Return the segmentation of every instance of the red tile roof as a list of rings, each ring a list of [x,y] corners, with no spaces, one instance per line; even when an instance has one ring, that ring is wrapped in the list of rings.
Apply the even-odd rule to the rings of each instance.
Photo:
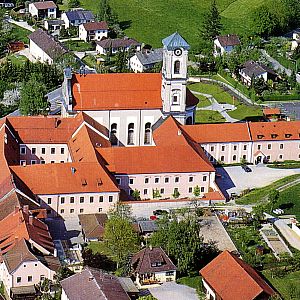
[[[281,112],[279,108],[267,108],[263,109],[263,114],[266,115],[277,115],[281,114]]]
[[[240,44],[240,41],[238,36],[234,34],[227,34],[229,35],[217,36],[217,37],[222,47],[231,46],[235,46]]]
[[[100,21],[102,22],[88,22],[83,24],[83,28],[84,27],[86,31],[101,30],[108,30],[108,26],[106,22],[104,21]]]
[[[252,267],[228,251],[224,251],[216,258],[203,268],[201,269],[200,273],[203,278],[222,300],[239,300],[237,299],[246,300],[254,300],[260,295],[265,294],[270,296],[276,293],[260,276]]]
[[[106,172],[100,164],[93,162],[75,162],[73,163],[63,163],[23,166],[17,166],[11,167],[11,169],[15,175],[19,177],[30,189],[35,195],[60,194],[84,193],[91,192],[99,193],[104,192],[119,192],[119,189],[111,175]]]
[[[52,1],[45,1],[41,2],[37,2],[33,3],[35,7],[39,10],[49,9],[53,8],[57,8],[56,4]]]
[[[73,107],[75,111],[88,110],[113,110],[136,109],[158,109],[162,108],[161,91],[161,74],[151,74],[143,73],[137,74],[131,73],[125,74],[88,74],[83,76],[78,74],[73,75],[72,84],[73,99],[74,103]]]

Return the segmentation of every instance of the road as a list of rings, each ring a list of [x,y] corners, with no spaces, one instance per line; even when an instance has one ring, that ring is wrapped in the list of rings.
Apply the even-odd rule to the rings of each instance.
[[[7,18],[6,21],[12,24],[14,24],[25,29],[30,31],[33,32],[36,30],[26,22],[24,21],[16,21],[11,18]]]

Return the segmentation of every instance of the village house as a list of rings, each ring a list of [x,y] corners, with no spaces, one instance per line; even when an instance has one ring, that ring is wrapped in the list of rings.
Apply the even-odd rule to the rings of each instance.
[[[34,58],[43,63],[53,64],[54,60],[57,59],[66,53],[67,53],[67,49],[58,41],[55,40],[53,36],[50,35],[42,29],[38,29],[32,33],[28,36],[29,38],[29,49],[30,53]]]
[[[162,63],[163,55],[163,49],[159,48],[159,49],[148,50],[144,50],[136,52],[134,56],[131,57],[129,61],[130,63],[130,67],[135,73],[142,72],[152,69],[156,64],[158,64]]]
[[[214,55],[215,57],[218,56],[231,53],[234,49],[236,46],[240,45],[240,41],[238,36],[234,34],[229,34],[227,35],[219,36],[218,35],[214,41]]]
[[[239,72],[240,78],[243,83],[248,86],[252,86],[251,85],[254,79],[255,80],[262,78],[266,83],[268,79],[272,79],[274,81],[278,76],[273,70],[261,63],[255,62],[251,60],[246,62],[240,67]]]
[[[35,2],[29,3],[28,10],[32,17],[36,17],[38,19],[45,19],[43,18],[55,19],[57,16],[57,8],[56,4],[52,1],[44,1],[40,2]]]
[[[176,273],[177,269],[170,259],[166,254],[162,248],[158,247],[148,247],[141,250],[133,256],[131,261],[133,272],[134,277],[135,275],[137,285],[141,288],[150,285],[155,284],[159,284],[165,282],[176,281]]]
[[[106,273],[101,270],[89,267],[86,267],[82,272],[71,276],[61,281],[62,291],[61,300],[96,300],[100,299],[115,300],[130,300],[129,296],[124,289],[118,277],[111,274]]]
[[[108,26],[106,22],[102,21],[103,22],[90,22],[79,25],[79,38],[80,40],[84,40],[86,42],[93,41],[91,40],[99,41],[105,38],[107,38],[108,34]]]
[[[235,255],[228,251],[224,251],[216,258],[199,271],[202,277],[202,281],[206,294],[206,299],[218,300],[216,299],[223,300],[241,299],[245,300],[268,299],[276,294],[276,293],[258,273],[249,265]]]
[[[61,18],[64,22],[65,24],[65,28],[67,29],[71,26],[77,26],[90,22],[94,22],[95,20],[93,13],[91,11],[78,9],[77,10],[73,10],[62,13]]]
[[[64,26],[64,21],[59,19],[48,19],[44,21],[44,28],[49,32],[54,33],[52,32],[56,32],[58,33]]]
[[[125,37],[126,38],[122,38],[112,39],[110,38],[101,40],[96,42],[96,51],[100,54],[104,55],[111,54],[116,54],[117,52],[128,51],[131,49],[134,51],[140,51],[141,49],[141,43],[140,43],[135,40],[134,39]]]

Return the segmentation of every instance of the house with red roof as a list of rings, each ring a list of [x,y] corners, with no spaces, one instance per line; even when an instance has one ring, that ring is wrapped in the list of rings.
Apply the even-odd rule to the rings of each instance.
[[[238,36],[235,34],[229,34],[227,35],[217,36],[215,40],[214,41],[214,56],[218,56],[228,54],[232,52],[236,46],[240,45],[240,41]]]
[[[102,22],[92,22],[84,23],[79,25],[79,39],[88,42],[93,40],[98,41],[103,40],[101,39],[107,38],[108,34],[108,26],[106,22],[104,21],[100,21]]]
[[[57,8],[56,4],[52,1],[39,1],[41,2],[37,2],[29,3],[28,10],[32,17],[41,18],[46,18],[55,19],[57,14]]]
[[[276,294],[276,292],[253,268],[235,255],[227,251],[225,251],[220,254],[206,266],[200,270],[200,274],[202,277],[202,281],[206,294],[207,299],[230,300],[255,300],[260,299],[265,300]]]

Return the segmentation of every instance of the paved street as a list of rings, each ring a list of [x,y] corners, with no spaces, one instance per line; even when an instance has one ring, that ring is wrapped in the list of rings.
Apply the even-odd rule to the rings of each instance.
[[[228,195],[233,192],[239,194],[244,190],[248,188],[257,188],[265,186],[275,181],[287,176],[300,173],[300,169],[275,169],[269,168],[263,165],[259,165],[255,166],[249,165],[252,170],[252,172],[247,173],[239,166],[221,168],[217,168],[217,174],[221,174],[221,178],[217,176],[217,185],[221,188],[222,192]]]
[[[7,18],[6,20],[10,23],[14,24],[25,29],[29,30],[29,31],[33,32],[36,30],[26,22],[24,21],[16,21],[11,18]]]
[[[153,287],[149,288],[149,290],[153,296],[159,300],[190,300],[197,300],[199,299],[197,295],[196,290],[187,286],[183,285],[176,284],[175,282],[167,282],[158,287]]]

